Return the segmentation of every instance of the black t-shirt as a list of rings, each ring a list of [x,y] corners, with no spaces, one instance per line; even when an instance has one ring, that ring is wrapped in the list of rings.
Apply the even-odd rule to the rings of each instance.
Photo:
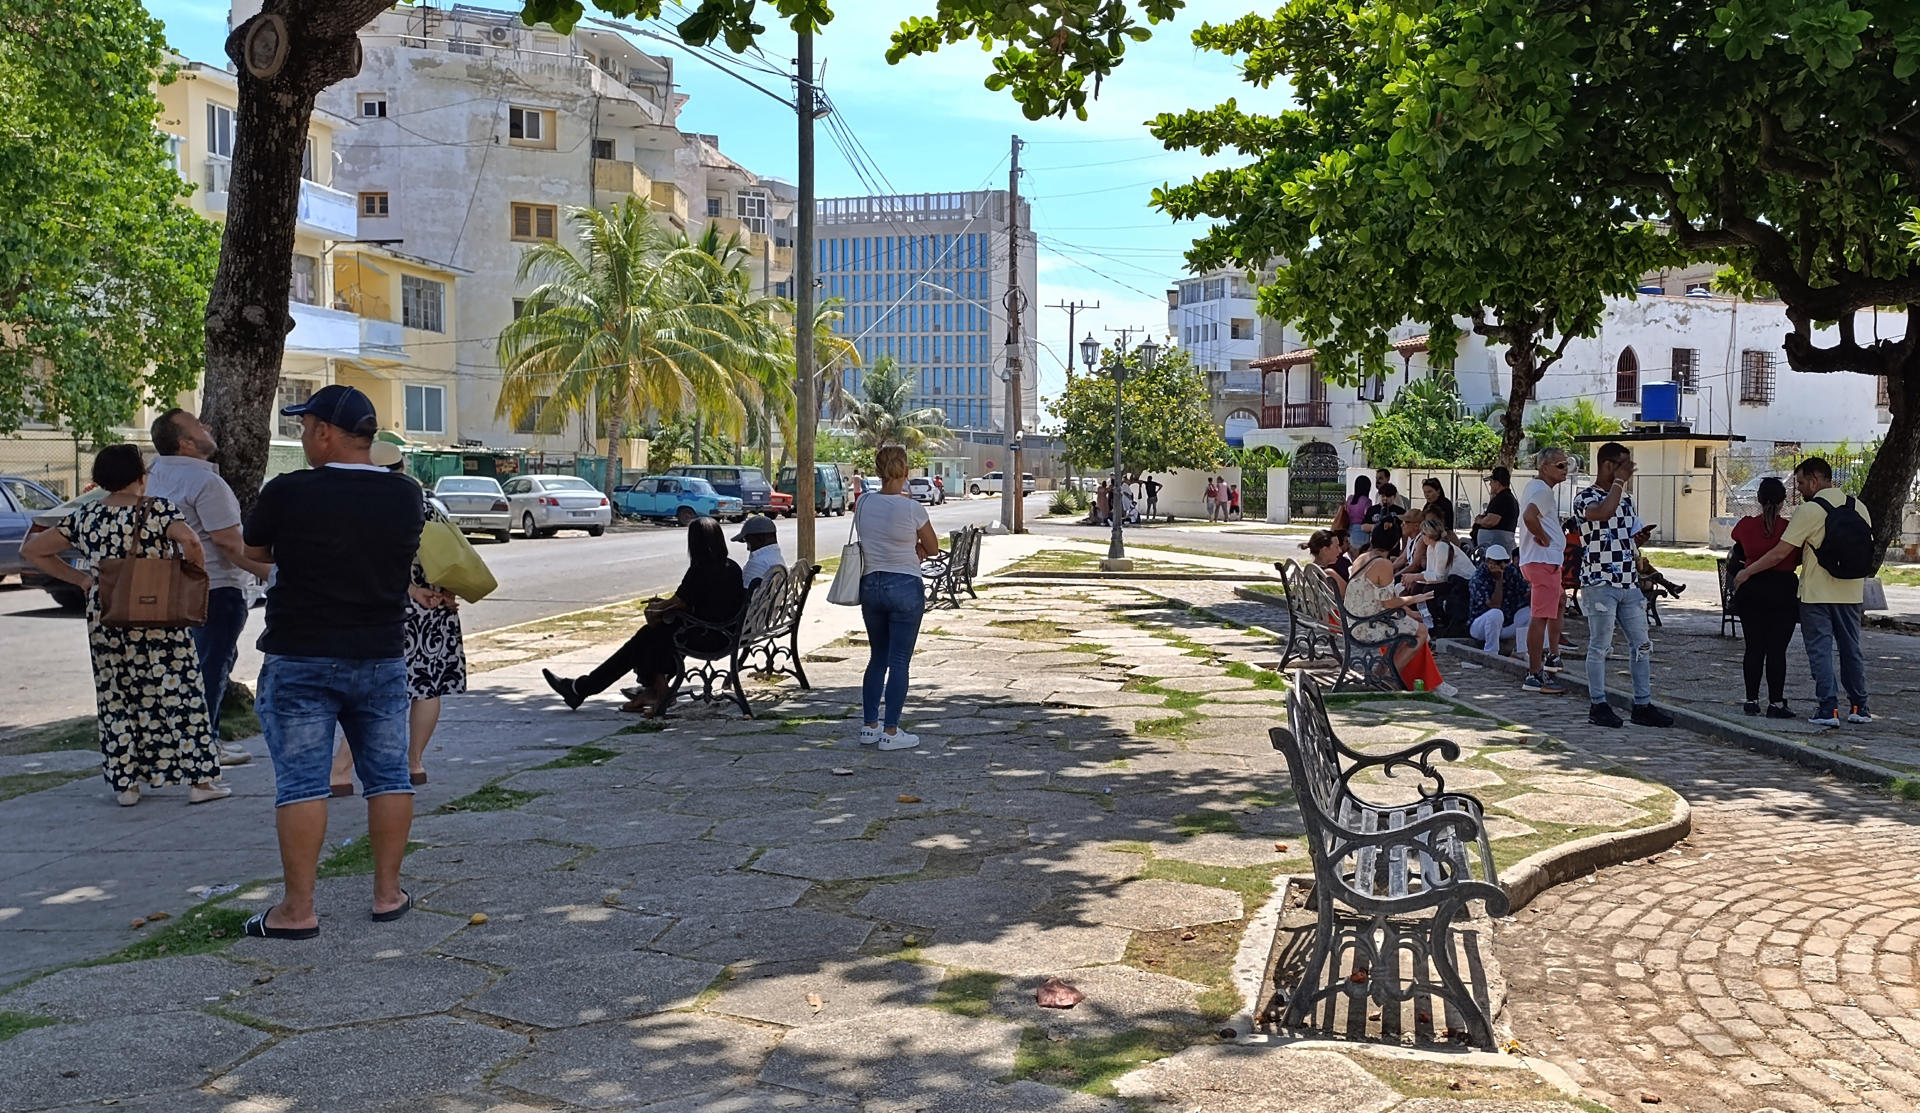
[[[1371,526],[1377,525],[1386,519],[1391,518],[1397,521],[1403,517],[1405,512],[1402,508],[1395,504],[1389,503],[1376,503],[1369,508],[1365,515],[1364,523]]]
[[[746,601],[748,593],[742,582],[742,573],[736,562],[728,558],[721,566],[704,568],[689,567],[674,595],[685,605],[692,616],[708,623],[726,624],[739,614]],[[688,633],[687,644],[699,650],[720,648],[725,643],[697,629]]]
[[[1494,525],[1480,528],[1511,532],[1516,530],[1519,517],[1519,507],[1517,499],[1509,490],[1503,490],[1490,497],[1484,512],[1498,515],[1498,520]]]
[[[379,469],[328,466],[275,476],[262,490],[243,532],[247,545],[272,549],[277,573],[267,599],[265,629],[257,644],[261,652],[279,655],[360,660],[402,657],[410,570],[418,548],[424,517],[420,487],[408,478]]]

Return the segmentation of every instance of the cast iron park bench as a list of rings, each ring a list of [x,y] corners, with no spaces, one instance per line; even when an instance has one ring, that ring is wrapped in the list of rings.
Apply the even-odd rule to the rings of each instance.
[[[791,569],[776,565],[757,584],[739,614],[727,622],[708,622],[683,613],[674,623],[674,645],[688,665],[672,686],[675,698],[689,682],[698,681],[701,689],[689,698],[707,702],[730,697],[750,719],[753,713],[739,679],[744,670],[762,675],[793,675],[803,690],[811,688],[803,669],[798,643],[800,620],[819,566],[797,564]]]
[[[1313,661],[1338,656],[1342,640],[1333,618],[1338,612],[1339,602],[1331,584],[1324,575],[1308,576],[1305,567],[1293,559],[1274,563],[1279,572],[1289,620],[1287,639],[1278,669],[1285,670],[1293,660]]]
[[[1740,637],[1740,619],[1733,607],[1734,594],[1731,583],[1745,562],[1729,557],[1718,557],[1716,561],[1717,581],[1719,590],[1721,633],[1723,637]]]
[[[1459,748],[1452,740],[1434,739],[1390,753],[1360,753],[1343,744],[1333,733],[1319,685],[1305,671],[1297,671],[1288,700],[1289,728],[1272,728],[1272,744],[1285,755],[1311,853],[1317,921],[1301,982],[1289,996],[1282,1024],[1302,1028],[1324,1002],[1326,1025],[1332,1026],[1339,996],[1364,1019],[1369,1001],[1397,1019],[1401,1003],[1412,1001],[1417,1017],[1442,1028],[1434,1014],[1419,1012],[1423,999],[1438,998],[1450,1014],[1445,1026],[1488,1050],[1493,1044],[1490,1017],[1459,975],[1450,929],[1472,900],[1482,901],[1488,916],[1506,915],[1510,903],[1497,878],[1480,800],[1466,793],[1447,792],[1435,759],[1458,760]],[[1414,771],[1421,778],[1419,800],[1391,806],[1372,803],[1354,792],[1353,778],[1369,769]]]
[[[1323,644],[1340,666],[1333,686],[1336,691],[1363,690],[1404,691],[1405,686],[1394,660],[1400,648],[1417,646],[1418,640],[1414,635],[1395,632],[1387,614],[1358,617],[1348,610],[1332,578],[1320,566],[1296,564],[1290,581],[1283,571],[1291,624],[1287,654],[1280,667],[1295,659],[1318,660],[1317,649]]]
[[[926,578],[928,609],[959,609],[959,593],[964,590],[970,598],[978,599],[972,582],[978,568],[980,539],[984,531],[978,526],[968,526],[951,532],[948,550],[923,562],[922,573]]]

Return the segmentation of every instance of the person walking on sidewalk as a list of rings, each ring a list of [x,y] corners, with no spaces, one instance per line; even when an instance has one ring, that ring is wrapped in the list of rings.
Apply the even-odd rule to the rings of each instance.
[[[864,504],[854,522],[864,560],[859,601],[871,652],[862,685],[863,716],[859,742],[886,750],[912,748],[920,738],[899,728],[909,681],[910,663],[924,616],[926,588],[921,563],[939,554],[939,543],[924,506],[903,494],[909,468],[905,448],[889,444],[876,452],[876,467],[883,483],[879,496]]]
[[[1800,552],[1799,620],[1819,703],[1811,722],[1823,727],[1840,727],[1839,688],[1844,686],[1851,708],[1844,721],[1861,725],[1871,722],[1861,630],[1865,580],[1873,573],[1873,540],[1868,510],[1834,484],[1830,464],[1822,457],[1808,457],[1792,473],[1803,500],[1774,549],[1752,560],[1736,579],[1736,589]]]
[[[172,502],[144,495],[145,469],[138,447],[124,443],[103,448],[92,461],[92,482],[107,493],[102,499],[81,505],[52,528],[34,535],[21,548],[21,556],[46,575],[82,589],[86,595],[85,615],[97,706],[97,730],[105,777],[121,806],[137,805],[144,785],[190,784],[189,805],[231,796],[231,789],[218,785],[217,731],[207,713],[200,663],[188,628],[132,628],[106,625],[95,576],[69,565],[59,555],[69,547],[79,550],[90,569],[107,559],[161,555],[167,541],[179,546],[189,564],[202,565],[204,557],[198,537]]]
[[[246,556],[239,502],[211,461],[219,446],[209,428],[183,409],[173,408],[156,418],[149,429],[158,456],[149,468],[147,496],[173,502],[202,545],[209,582],[206,624],[188,629],[200,657],[205,704],[214,728],[221,766],[239,766],[252,760],[252,754],[238,744],[218,743],[219,725],[226,686],[237,657],[238,640],[247,621],[249,608],[245,590],[247,578],[267,579],[272,567]]]
[[[408,760],[410,707],[405,642],[410,575],[425,518],[419,485],[370,462],[371,440],[380,427],[371,399],[353,387],[333,384],[280,413],[300,419],[302,446],[311,468],[275,476],[262,490],[244,531],[250,559],[276,564],[276,580],[268,595],[258,709],[276,775],[276,821],[285,885],[283,900],[245,922],[246,936],[305,940],[320,932],[313,892],[328,821],[329,776],[336,726],[344,731],[366,799],[374,870],[372,916],[377,922],[399,919],[413,904],[398,882],[414,807]]]
[[[1530,625],[1529,589],[1522,576],[1510,567],[1510,554],[1502,545],[1489,545],[1484,551],[1482,564],[1469,583],[1469,635],[1479,640],[1485,652],[1498,656],[1502,651],[1502,640],[1514,640],[1518,651]]]
[[[1556,678],[1563,668],[1559,652],[1564,608],[1564,591],[1560,579],[1566,551],[1566,535],[1559,527],[1560,516],[1554,488],[1568,477],[1569,459],[1564,448],[1541,449],[1536,458],[1536,476],[1527,484],[1520,498],[1519,562],[1521,575],[1529,587],[1530,615],[1527,636],[1528,670],[1522,686],[1525,691],[1556,695],[1565,691]]]
[[[1796,549],[1780,562],[1744,580],[1739,576],[1747,560],[1766,556],[1780,543],[1789,523],[1781,514],[1787,492],[1782,480],[1770,476],[1759,481],[1757,492],[1760,513],[1743,517],[1732,530],[1735,587],[1732,591],[1732,608],[1740,618],[1745,644],[1743,663],[1747,715],[1760,715],[1759,688],[1764,669],[1769,698],[1765,713],[1771,719],[1792,719],[1784,694],[1787,650],[1798,618],[1797,590],[1800,583],[1794,572],[1800,557]]]
[[[1205,505],[1210,523],[1217,520],[1217,512],[1220,491],[1216,479],[1209,475],[1204,493]]]
[[[1624,492],[1636,469],[1630,450],[1618,442],[1608,442],[1598,449],[1596,483],[1577,494],[1572,507],[1582,529],[1581,603],[1590,625],[1586,665],[1590,703],[1590,724],[1618,728],[1623,723],[1606,699],[1606,660],[1616,625],[1626,637],[1633,693],[1630,720],[1640,726],[1665,727],[1673,725],[1673,717],[1652,704],[1651,648],[1645,599],[1639,589],[1637,557],[1651,529],[1638,518],[1632,498]]]

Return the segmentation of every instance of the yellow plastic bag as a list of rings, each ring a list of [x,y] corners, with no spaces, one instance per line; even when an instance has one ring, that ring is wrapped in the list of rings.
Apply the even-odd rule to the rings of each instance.
[[[452,592],[468,603],[478,602],[497,589],[497,581],[460,529],[449,522],[437,517],[424,525],[419,546],[418,558],[423,575],[430,584]]]

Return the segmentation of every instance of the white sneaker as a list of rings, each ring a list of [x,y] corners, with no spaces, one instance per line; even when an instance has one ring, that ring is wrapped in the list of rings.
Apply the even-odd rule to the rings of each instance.
[[[872,745],[876,744],[882,732],[882,728],[877,725],[870,726],[862,724],[860,728],[858,741],[862,745]]]
[[[253,760],[253,755],[246,749],[236,744],[228,743],[222,743],[219,748],[218,763],[223,767],[231,767],[247,764]]]
[[[1854,709],[1846,718],[1847,722],[1853,724],[1870,724],[1873,720],[1870,713]]]
[[[1808,721],[1813,725],[1822,727],[1837,728],[1842,724],[1837,712],[1820,712],[1811,717]]]
[[[1438,694],[1447,698],[1452,698],[1457,696],[1459,690],[1456,685],[1448,682],[1442,682],[1433,690]]]
[[[876,744],[879,750],[895,750],[913,748],[919,744],[919,736],[902,730],[891,733],[881,732],[876,739]]]

